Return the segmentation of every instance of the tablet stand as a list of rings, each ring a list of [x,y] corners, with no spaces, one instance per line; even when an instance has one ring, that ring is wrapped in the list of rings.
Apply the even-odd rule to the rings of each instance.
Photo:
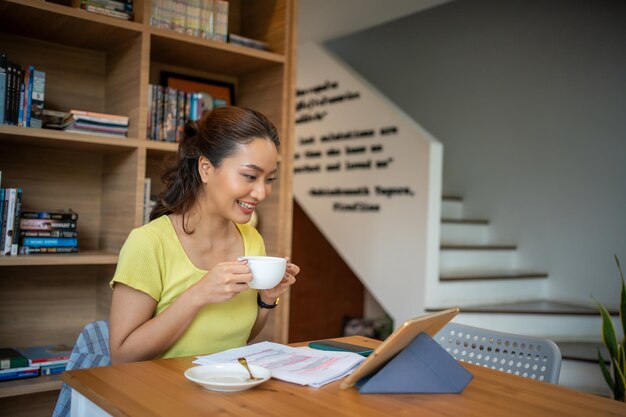
[[[409,345],[375,373],[363,378],[357,382],[356,386],[362,394],[387,393],[460,393],[472,379],[473,375],[461,365],[426,333],[420,333]]]

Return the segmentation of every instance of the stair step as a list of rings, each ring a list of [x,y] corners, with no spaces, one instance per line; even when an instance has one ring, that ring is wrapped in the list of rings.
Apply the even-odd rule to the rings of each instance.
[[[485,245],[468,245],[464,244],[460,245],[450,245],[443,243],[441,245],[439,271],[440,276],[481,273],[488,271],[496,272],[505,270],[518,269],[516,263],[516,257],[517,253],[514,247],[501,248],[489,247]]]
[[[495,313],[506,314],[527,314],[550,315],[577,315],[600,316],[599,310],[591,305],[576,304],[550,300],[528,300],[519,302],[499,304],[481,305],[467,306],[461,307],[461,312],[470,313],[486,313],[491,314]],[[619,312],[611,309],[609,309],[610,316],[619,316]],[[435,308],[425,309],[428,311],[439,311],[450,307],[443,307],[439,308]]]
[[[455,281],[498,280],[521,279],[544,279],[548,277],[548,273],[534,272],[525,272],[521,271],[517,272],[507,271],[499,272],[489,271],[484,273],[476,272],[463,274],[463,273],[444,275],[440,276],[439,280],[445,282]]]
[[[456,224],[477,225],[487,225],[489,224],[489,220],[479,219],[464,219],[446,218],[442,218],[440,223],[447,224]]]
[[[443,244],[439,246],[441,250],[457,250],[470,251],[474,251],[497,250],[495,251],[504,250],[517,250],[517,245],[499,244],[475,245],[461,244],[457,245],[453,244]]]

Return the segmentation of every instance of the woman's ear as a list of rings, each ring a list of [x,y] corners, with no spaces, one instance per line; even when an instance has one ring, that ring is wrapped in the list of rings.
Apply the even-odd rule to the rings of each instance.
[[[201,179],[203,183],[207,183],[210,169],[212,168],[212,166],[210,162],[206,157],[202,156],[200,156],[198,160],[198,169]]]

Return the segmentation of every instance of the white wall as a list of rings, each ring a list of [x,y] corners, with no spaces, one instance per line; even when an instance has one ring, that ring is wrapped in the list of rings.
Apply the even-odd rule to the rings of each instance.
[[[438,268],[439,225],[442,148],[440,144],[371,86],[318,45],[309,44],[298,47],[297,89],[308,92],[297,97],[296,121],[320,114],[320,120],[296,123],[295,153],[294,195],[299,204],[394,321],[396,325],[423,312],[427,276],[436,276]],[[321,141],[326,134],[373,130],[373,136],[329,141]],[[331,192],[336,189],[349,190],[367,189],[368,195],[344,195],[316,196],[311,194],[311,190],[325,190]],[[350,206],[356,203],[379,207],[376,211],[353,211],[337,210],[334,205]],[[377,188],[407,188],[412,193],[388,197],[377,193]],[[371,161],[371,169],[347,169],[347,164]],[[346,148],[365,147],[366,151],[356,154],[348,154]],[[382,135],[381,129],[395,127],[397,133]],[[335,85],[317,92],[311,91],[315,86]],[[328,101],[339,96],[351,97],[332,104]],[[329,156],[326,152],[332,148],[340,151],[337,156]],[[303,171],[304,166],[320,168],[318,172]],[[325,167],[339,164],[339,169],[330,171]],[[373,145],[382,146],[378,153],[371,150]],[[386,167],[378,167],[377,162],[387,162]],[[321,156],[309,155],[318,151]]]
[[[522,265],[549,272],[548,296],[558,299],[591,302],[590,295],[614,306],[618,303],[619,278],[612,254],[618,254],[626,265],[626,36],[626,1],[547,0],[530,2],[525,0],[459,0],[353,35],[332,41],[325,45],[442,142],[445,147],[443,192],[464,195],[467,217],[485,217],[492,221],[492,232],[498,242],[519,244]]]

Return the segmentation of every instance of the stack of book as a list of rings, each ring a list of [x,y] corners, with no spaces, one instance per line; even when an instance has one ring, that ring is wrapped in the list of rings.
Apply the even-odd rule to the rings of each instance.
[[[88,12],[100,14],[120,19],[131,20],[133,16],[133,5],[132,0],[73,0],[73,6],[80,8]]]
[[[9,61],[7,54],[0,52],[0,124],[4,124],[27,127],[41,128],[46,77],[46,73],[30,65],[23,67],[19,64]]]
[[[68,211],[47,212],[31,211],[23,211],[20,219],[19,242],[19,254],[27,254],[66,253],[75,253],[79,251],[78,247],[77,224],[78,214],[70,210]]]
[[[0,188],[0,256],[14,256],[18,254],[19,235],[22,198],[22,188]]]
[[[228,43],[240,45],[256,49],[268,51],[270,46],[265,42],[249,38],[234,34],[229,34],[228,39]]]
[[[15,349],[11,348],[0,348],[0,381],[24,378],[39,376],[39,365],[31,366],[27,358]]]
[[[191,93],[169,87],[165,87],[158,85],[150,85],[148,99],[148,114],[147,135],[150,140],[173,142],[180,141],[184,124],[186,120],[199,120],[205,112],[209,112],[215,108],[222,107],[227,105],[226,101],[220,98],[214,97],[205,92],[197,92]]]
[[[222,42],[226,42],[228,33],[228,24],[229,2],[224,0],[152,0],[150,25],[154,27],[171,30],[193,36]]]
[[[58,344],[56,345],[49,345],[20,348],[15,349],[27,359],[29,367],[39,367],[39,375],[53,375],[65,371],[72,351],[72,347],[62,344]]]
[[[65,131],[91,135],[99,135],[117,137],[126,137],[129,125],[129,117],[116,115],[77,110],[70,110],[62,123]]]

